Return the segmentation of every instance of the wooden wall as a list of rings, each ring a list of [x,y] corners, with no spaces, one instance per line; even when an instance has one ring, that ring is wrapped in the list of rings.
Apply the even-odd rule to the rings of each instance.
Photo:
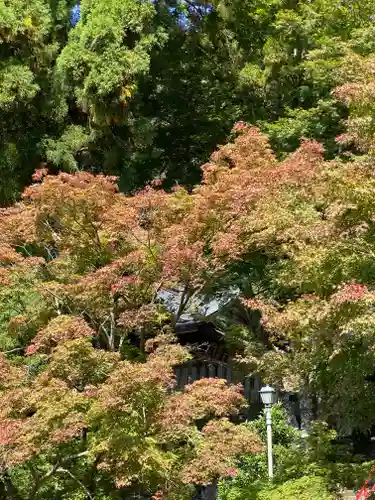
[[[210,377],[211,378],[220,378],[224,379],[229,383],[241,383],[244,388],[244,395],[250,406],[250,412],[257,414],[261,407],[261,402],[259,392],[261,388],[261,381],[259,377],[246,376],[238,370],[235,369],[231,364],[215,360],[192,360],[176,369],[177,388],[181,390],[186,385],[202,378]]]

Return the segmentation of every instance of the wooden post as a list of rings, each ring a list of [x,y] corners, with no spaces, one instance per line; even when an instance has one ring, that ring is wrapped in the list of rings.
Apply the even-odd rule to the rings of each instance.
[[[196,382],[194,381],[198,380],[198,370],[196,365],[193,365],[192,368],[191,374],[192,373],[191,377],[193,382]]]
[[[216,373],[215,366],[212,364],[210,364],[208,368],[209,376],[209,377],[214,378],[216,374],[215,371]]]
[[[230,384],[232,383],[233,376],[232,369],[230,365],[227,365],[227,376],[226,374],[227,383]]]
[[[250,399],[251,393],[251,378],[248,376],[246,376],[244,382],[244,395],[247,401],[251,400]]]

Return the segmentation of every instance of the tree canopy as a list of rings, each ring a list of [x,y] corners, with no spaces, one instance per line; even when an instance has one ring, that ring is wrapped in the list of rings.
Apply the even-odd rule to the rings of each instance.
[[[30,181],[34,170],[44,163],[53,171],[75,172],[84,170],[118,176],[121,189],[126,191],[140,188],[154,178],[163,175],[169,187],[178,182],[190,187],[200,181],[200,165],[206,161],[216,145],[227,141],[234,122],[242,120],[259,126],[270,138],[279,156],[297,149],[301,136],[318,139],[324,143],[329,158],[341,150],[334,139],[343,129],[342,122],[348,111],[331,91],[351,78],[346,62],[348,58],[368,57],[373,51],[372,2],[364,0],[354,2],[269,0],[243,1],[232,0],[198,1],[172,0],[82,1],[77,4],[69,1],[14,0],[0,3],[1,68],[0,91],[1,135],[0,162],[2,174],[1,204],[10,204]]]
[[[177,391],[174,370],[192,355],[176,341],[176,325],[183,314],[200,302],[236,297],[217,316],[229,353],[247,375],[256,374],[282,391],[304,391],[316,414],[343,436],[355,429],[368,432],[374,425],[374,328],[375,274],[373,242],[375,230],[374,129],[374,28],[371,2],[266,0],[196,1],[84,0],[80,3],[0,0],[0,106],[1,126],[0,299],[0,494],[9,499],[108,499],[130,494],[155,499],[185,500],[194,487],[236,475],[240,455],[262,453],[263,445],[254,427],[233,422],[246,403],[239,387],[217,379],[202,379]],[[179,300],[172,312],[164,297],[172,290]],[[304,487],[304,480],[273,492]],[[321,492],[322,481],[308,480]]]
[[[366,431],[373,425],[374,393],[366,378],[374,369],[374,335],[373,330],[374,274],[372,243],[374,219],[374,183],[371,146],[354,159],[326,161],[322,144],[305,138],[297,150],[279,161],[259,129],[239,121],[233,129],[234,141],[218,148],[203,167],[203,182],[192,191],[179,186],[168,192],[157,180],[132,196],[119,192],[115,178],[86,172],[50,174],[44,169],[35,171],[33,184],[24,190],[22,201],[2,211],[1,279],[0,308],[3,379],[1,388],[2,468],[7,492],[14,487],[12,474],[29,474],[25,486],[36,498],[51,495],[51,488],[71,488],[54,477],[65,473],[82,493],[100,485],[111,480],[116,487],[176,497],[184,484],[206,484],[234,471],[237,457],[244,451],[261,451],[261,444],[250,428],[225,420],[245,403],[236,388],[219,379],[204,379],[186,387],[183,393],[173,391],[173,367],[187,360],[188,352],[173,340],[176,322],[197,298],[218,297],[234,287],[237,291],[240,305],[250,316],[260,314],[259,328],[245,323],[229,324],[227,333],[238,359],[248,374],[258,374],[284,391],[304,390],[317,403],[319,415],[344,435],[355,427]],[[337,95],[354,103],[370,84],[366,81],[337,88]],[[180,305],[172,314],[159,292],[178,289]],[[358,147],[369,130],[357,127],[355,137]],[[78,477],[68,465],[81,458]],[[353,124],[349,124],[346,140],[353,136]],[[219,448],[221,460],[211,453]]]

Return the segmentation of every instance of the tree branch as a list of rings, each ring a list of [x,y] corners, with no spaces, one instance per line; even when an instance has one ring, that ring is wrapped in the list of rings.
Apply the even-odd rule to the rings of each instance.
[[[175,328],[178,321],[185,310],[186,307],[189,301],[194,294],[196,292],[193,290],[189,290],[189,284],[190,283],[186,282],[183,290],[178,309],[174,318],[173,323],[173,327]]]
[[[54,464],[48,472],[41,477],[38,477],[37,473],[33,467],[31,467],[31,471],[34,477],[35,485],[30,495],[30,500],[34,499],[38,492],[43,482],[53,475],[53,474],[57,472],[61,464],[71,460],[85,456],[87,456],[89,452],[86,449],[86,451],[71,455],[70,455],[59,460]]]
[[[69,476],[77,482],[85,492],[89,500],[93,500],[93,498],[92,496],[86,487],[72,472],[67,469],[60,467],[55,471],[61,473],[65,473],[69,475]]]
[[[23,347],[17,347],[19,348],[14,348],[10,350],[6,351],[3,351],[2,354],[10,354],[14,352],[21,351],[25,348]]]

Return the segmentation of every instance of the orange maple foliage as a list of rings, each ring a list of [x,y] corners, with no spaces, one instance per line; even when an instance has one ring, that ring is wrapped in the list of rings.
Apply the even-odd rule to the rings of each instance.
[[[180,317],[198,297],[221,283],[231,265],[246,258],[248,252],[257,251],[272,258],[286,254],[285,242],[310,241],[313,230],[318,241],[326,237],[328,222],[322,222],[311,208],[302,219],[294,204],[297,199],[306,205],[312,197],[326,195],[320,181],[326,174],[322,147],[314,141],[304,140],[297,151],[281,162],[276,159],[265,137],[255,128],[242,123],[235,128],[236,137],[233,143],[220,147],[203,168],[203,183],[190,193],[181,186],[167,193],[157,181],[131,197],[119,193],[115,178],[85,173],[49,175],[45,170],[35,173],[34,184],[25,190],[22,203],[3,211],[0,220],[0,233],[3,237],[0,246],[0,285],[20,293],[22,310],[8,325],[9,332],[19,340],[20,349],[37,367],[30,377],[2,358],[7,382],[2,386],[0,420],[3,424],[0,445],[2,470],[21,464],[34,463],[41,455],[73,464],[76,456],[94,458],[96,473],[110,476],[119,489],[129,487],[140,482],[152,491],[168,495],[176,484],[205,484],[227,475],[234,475],[239,454],[261,451],[262,447],[258,438],[244,426],[232,424],[228,419],[245,404],[240,388],[216,379],[203,379],[176,393],[174,367],[186,361],[189,353],[174,341],[173,331]],[[269,313],[262,321],[274,332],[281,323],[279,311],[260,297],[252,301],[244,300],[253,310],[258,307]],[[175,312],[167,309],[161,292],[176,290],[179,302]],[[126,360],[132,342],[138,345],[143,362]],[[288,250],[290,255],[297,254],[297,243]],[[29,295],[23,296],[19,290],[27,290]],[[286,314],[282,321],[292,321]]]

